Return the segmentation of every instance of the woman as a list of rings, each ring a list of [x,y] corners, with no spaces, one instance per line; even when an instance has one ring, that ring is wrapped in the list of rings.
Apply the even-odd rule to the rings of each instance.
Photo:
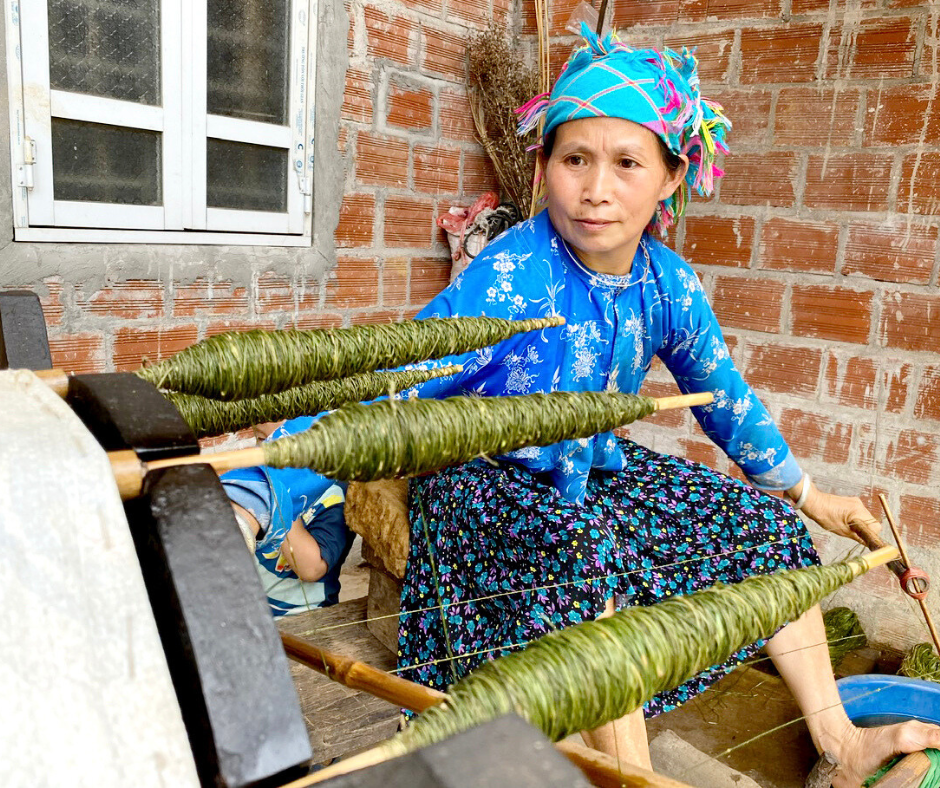
[[[421,385],[415,392],[428,398],[469,392],[487,396],[561,390],[638,390],[655,354],[662,359],[683,391],[712,391],[714,404],[693,410],[706,433],[738,464],[757,488],[784,491],[805,514],[830,531],[850,537],[852,523],[877,524],[858,499],[822,494],[802,472],[769,415],[736,370],[694,271],[649,233],[664,230],[684,211],[690,187],[708,195],[719,172],[713,163],[729,125],[718,106],[700,98],[694,57],[628,48],[610,36],[601,41],[585,30],[588,45],[574,53],[548,96],[539,97],[524,108],[523,131],[544,117],[542,159],[548,209],[497,238],[419,317],[483,314],[517,319],[560,313],[566,326],[518,337],[461,359],[463,374]],[[496,463],[478,461],[415,480],[411,497],[412,541],[402,603],[399,661],[406,677],[441,688],[478,664],[556,628],[721,582],[819,562],[800,518],[782,501],[694,463],[656,453],[607,433],[590,439],[518,451]],[[893,753],[940,744],[940,730],[917,723],[866,731],[853,728],[841,707],[831,671],[820,612],[817,607],[773,636],[765,645],[806,716],[816,746],[833,754],[843,765],[837,785],[853,786]],[[583,735],[588,744],[639,765],[649,766],[642,712]],[[669,710],[701,691],[762,645],[754,643],[731,659],[647,703],[647,715]]]

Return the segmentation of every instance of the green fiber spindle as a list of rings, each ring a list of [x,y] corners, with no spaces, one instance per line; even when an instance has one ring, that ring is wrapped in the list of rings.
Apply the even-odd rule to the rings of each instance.
[[[653,412],[657,408],[654,398],[610,392],[557,392],[553,393],[498,397],[453,397],[442,400],[394,400],[365,405],[347,405],[321,418],[307,431],[264,444],[265,464],[275,467],[309,467],[326,476],[343,481],[396,478],[420,474],[483,456],[495,456],[526,446],[549,445],[562,440],[587,437],[624,425]]]
[[[315,414],[347,404],[391,394],[411,387],[431,379],[455,374],[461,370],[459,366],[450,365],[426,370],[422,369],[370,372],[330,381],[316,381],[273,394],[263,395],[256,398],[228,401],[171,391],[161,392],[176,408],[197,437],[212,436],[236,431],[257,424]]]
[[[562,325],[563,317],[552,317],[514,321],[495,318],[446,318],[306,331],[301,330],[230,332],[210,337],[164,360],[137,370],[136,374],[159,388],[227,400],[250,398],[277,392],[314,381],[340,378],[363,372],[378,370],[461,353],[495,344],[519,333]]]

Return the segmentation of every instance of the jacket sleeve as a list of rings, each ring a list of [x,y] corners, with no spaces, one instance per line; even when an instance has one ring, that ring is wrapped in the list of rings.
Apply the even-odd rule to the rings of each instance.
[[[705,432],[744,472],[757,487],[774,490],[789,489],[802,478],[802,471],[769,413],[734,365],[716,317],[693,270],[677,258],[665,280],[663,311],[665,323],[662,347],[657,352],[684,393],[712,391],[714,403],[693,409],[693,413]]]

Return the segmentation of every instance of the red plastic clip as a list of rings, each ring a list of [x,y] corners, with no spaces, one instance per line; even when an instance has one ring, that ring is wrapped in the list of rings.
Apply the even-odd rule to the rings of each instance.
[[[923,570],[917,567],[908,567],[899,578],[902,589],[910,596],[915,599],[920,600],[926,598],[929,587],[930,581],[928,574]],[[920,590],[917,589],[921,585],[916,582],[917,580],[924,580]]]

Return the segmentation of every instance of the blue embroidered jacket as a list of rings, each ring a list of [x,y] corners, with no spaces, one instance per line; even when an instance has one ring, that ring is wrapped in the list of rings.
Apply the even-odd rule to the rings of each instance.
[[[638,393],[655,354],[662,359],[683,392],[713,391],[715,403],[692,410],[708,436],[733,459],[756,485],[768,489],[788,489],[801,479],[801,471],[770,415],[734,366],[715,316],[691,266],[660,242],[644,234],[631,273],[625,276],[602,275],[584,266],[567,246],[544,212],[515,226],[490,243],[459,277],[420,312],[418,318],[482,315],[512,319],[561,315],[567,319],[564,326],[518,336],[491,347],[446,360],[464,365],[462,374],[421,384],[404,395],[439,398],[468,393],[489,396],[558,391],[604,391]],[[583,501],[589,469],[622,470],[625,460],[612,433],[607,432],[586,440],[567,441],[547,447],[522,449],[506,456],[537,472],[547,472],[568,500]]]

